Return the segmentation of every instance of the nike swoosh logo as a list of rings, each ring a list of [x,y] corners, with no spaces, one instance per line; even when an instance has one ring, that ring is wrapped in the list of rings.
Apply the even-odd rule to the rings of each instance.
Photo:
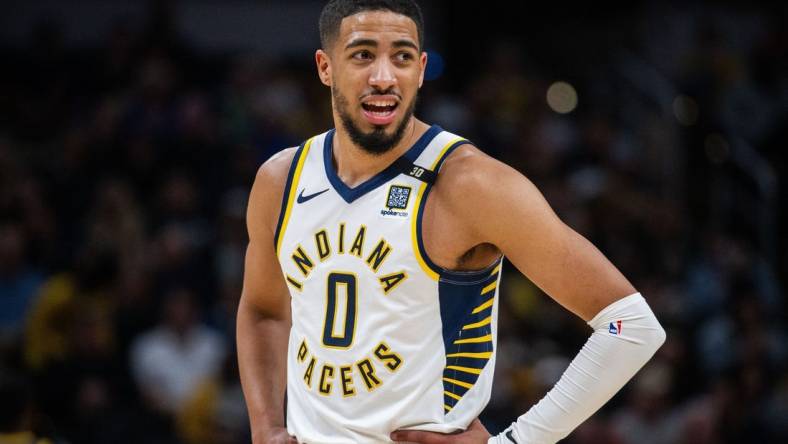
[[[511,442],[517,444],[517,443],[513,437],[512,435],[512,431],[510,430],[506,432],[505,435]]]
[[[328,191],[328,187],[327,189],[305,196],[303,194],[305,190],[303,188],[297,198],[297,203],[300,204],[304,203]]]

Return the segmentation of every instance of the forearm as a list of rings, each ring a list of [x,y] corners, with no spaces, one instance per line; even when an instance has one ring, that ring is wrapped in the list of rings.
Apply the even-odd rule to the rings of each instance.
[[[557,383],[540,402],[534,406],[503,433],[490,439],[490,443],[545,444],[554,443],[563,438],[601,407],[650,359],[665,339],[665,333],[642,297],[637,293],[614,303],[603,310],[589,322],[594,331],[586,343]]]
[[[289,319],[278,319],[265,316],[241,300],[237,320],[237,342],[240,377],[250,420],[253,442],[262,442],[259,438],[267,434],[272,428],[284,427],[284,400],[286,385],[286,358],[289,333],[291,323]]]

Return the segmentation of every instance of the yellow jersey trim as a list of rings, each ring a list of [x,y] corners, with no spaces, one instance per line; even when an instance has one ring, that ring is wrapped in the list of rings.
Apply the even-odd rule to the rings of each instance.
[[[490,284],[484,288],[482,289],[481,294],[484,294],[497,288],[497,281],[498,280],[494,281]]]
[[[488,300],[474,309],[471,314],[476,314],[492,306],[494,302],[495,298],[493,297]]]
[[[449,378],[443,377],[443,381],[459,386],[469,389],[473,387],[473,385],[466,382],[453,379]]]
[[[447,357],[462,357],[482,359],[488,359],[492,357],[492,352],[463,352],[459,353],[448,354]]]
[[[468,338],[464,339],[459,339],[454,341],[453,344],[457,345],[461,344],[472,343],[478,343],[491,342],[492,340],[492,336],[493,335],[489,334],[481,337]]]
[[[458,401],[462,399],[461,396],[458,395],[448,391],[444,390],[444,394]]]
[[[415,210],[412,219],[411,224],[413,251],[420,266],[425,273],[434,280],[438,281],[440,276],[438,272],[430,267],[425,260],[419,247],[418,237],[420,233],[418,233],[418,220],[423,209],[422,200],[428,185],[427,183],[422,183],[419,189],[414,205]],[[458,142],[466,140],[460,136],[451,140],[443,147],[430,168],[433,172],[437,166],[446,155],[448,150]]]
[[[314,138],[314,137],[308,140],[299,158],[295,159],[297,165],[291,181],[289,190],[285,190],[288,194],[287,203],[284,212],[284,216],[278,235],[277,244],[275,250],[278,257],[281,248],[281,244],[285,234],[295,198],[301,173],[310,148]]]
[[[450,366],[445,367],[448,369],[455,370],[467,373],[479,375],[481,374],[481,369],[467,367],[450,365]]]
[[[481,321],[463,326],[461,330],[466,330],[480,327],[485,326],[491,323],[491,316],[487,317]]]

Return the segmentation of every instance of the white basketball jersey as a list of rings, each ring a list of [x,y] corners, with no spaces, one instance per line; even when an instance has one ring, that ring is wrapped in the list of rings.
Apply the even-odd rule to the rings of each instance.
[[[287,180],[275,241],[277,255],[291,294],[292,320],[287,361],[287,429],[302,443],[388,443],[390,432],[403,428],[449,433],[464,429],[486,406],[491,392],[497,332],[497,288],[500,278],[500,260],[484,270],[469,272],[448,271],[429,261],[421,237],[422,208],[431,187],[430,180],[448,154],[468,141],[433,125],[395,164],[353,189],[339,180],[332,159],[333,130],[310,139],[297,150]]]

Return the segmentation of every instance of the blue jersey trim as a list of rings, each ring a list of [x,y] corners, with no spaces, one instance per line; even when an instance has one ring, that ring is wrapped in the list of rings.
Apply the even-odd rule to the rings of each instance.
[[[392,179],[401,173],[395,162],[379,173],[358,186],[351,188],[344,183],[337,174],[333,162],[333,137],[336,129],[331,129],[325,137],[323,154],[324,158],[325,170],[330,183],[337,192],[347,203],[351,203],[381,185]],[[443,129],[437,125],[433,125],[401,156],[411,161],[415,161],[428,145]]]
[[[424,210],[428,196],[433,185],[427,184],[417,210],[417,221],[416,234],[418,246],[421,256],[429,268],[439,275],[440,281],[461,284],[473,284],[488,277],[490,272],[502,261],[503,255],[487,267],[481,270],[463,271],[449,270],[439,266],[432,261],[429,257],[424,246],[422,234],[422,226]],[[435,166],[434,171],[438,173],[445,159],[457,148],[462,145],[472,143],[464,139],[458,141],[448,148]]]
[[[475,384],[495,351],[495,344],[492,337],[494,297],[498,294],[497,285],[501,269],[488,269],[472,272],[478,276],[474,282],[454,282],[442,277],[439,283],[439,301],[443,340],[445,349],[446,363],[442,377],[444,392],[444,409],[446,413],[452,410],[456,405]],[[492,266],[497,267],[501,260],[497,260]]]
[[[303,152],[305,146],[308,140],[302,143],[297,150],[293,158],[288,174],[281,203],[280,212],[276,229],[274,236],[274,247],[278,245],[279,238],[281,235],[281,230],[288,203],[288,198],[291,190],[294,174],[298,164],[298,162]]]

